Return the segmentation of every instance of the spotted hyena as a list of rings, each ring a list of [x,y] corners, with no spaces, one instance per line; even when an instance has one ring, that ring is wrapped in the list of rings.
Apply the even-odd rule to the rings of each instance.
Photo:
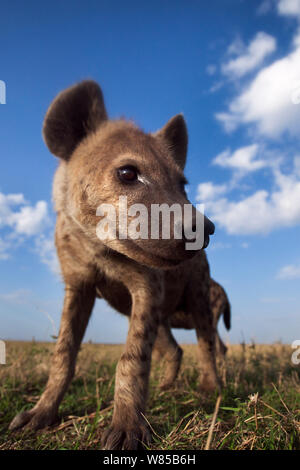
[[[180,368],[183,352],[182,348],[178,345],[171,331],[171,328],[194,329],[198,332],[196,326],[194,316],[183,310],[176,310],[170,317],[166,318],[164,322],[159,325],[158,332],[153,350],[153,354],[158,361],[164,359],[164,376],[161,385],[161,389],[167,389],[173,384],[178,374]],[[222,286],[212,279],[210,281],[210,305],[213,324],[216,337],[215,338],[216,350],[221,356],[225,356],[227,348],[220,337],[217,329],[217,325],[220,318],[223,314],[223,319],[226,329],[229,330],[231,325],[231,307],[226,293]],[[201,316],[201,310],[197,313]]]
[[[149,430],[144,417],[152,349],[160,325],[178,309],[189,313],[193,318],[198,337],[201,390],[210,391],[219,386],[216,372],[214,346],[215,330],[209,304],[210,278],[209,267],[204,250],[187,250],[184,236],[179,239],[174,236],[175,225],[171,224],[171,235],[169,239],[159,238],[136,239],[119,237],[100,240],[96,233],[99,217],[96,210],[103,202],[116,207],[120,196],[126,196],[129,205],[142,202],[150,211],[151,204],[190,204],[184,189],[185,179],[183,172],[186,160],[188,137],[183,115],[176,115],[161,129],[154,133],[145,133],[131,122],[124,120],[108,120],[101,88],[94,81],[84,81],[60,93],[52,103],[45,117],[43,135],[49,150],[60,159],[55,176],[53,189],[57,217],[55,241],[65,287],[65,295],[59,334],[46,387],[38,402],[31,410],[20,413],[12,421],[10,429],[26,428],[37,429],[50,425],[56,420],[59,405],[74,374],[76,357],[97,296],[103,298],[115,309],[131,317],[125,348],[117,367],[112,423],[103,436],[103,449],[136,449],[140,443],[149,441]],[[214,232],[214,225],[204,217],[204,247],[208,245],[210,235]],[[194,226],[197,214],[194,208],[192,215],[186,223],[190,229]]]

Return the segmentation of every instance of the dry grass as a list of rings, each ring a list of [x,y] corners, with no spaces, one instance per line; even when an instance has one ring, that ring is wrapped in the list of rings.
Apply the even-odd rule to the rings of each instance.
[[[300,366],[294,366],[291,362],[291,347],[280,344],[268,345],[238,345],[230,347],[226,360],[219,362],[218,367],[225,387],[219,407],[215,413],[217,396],[204,396],[198,390],[198,378],[196,345],[184,345],[184,360],[180,375],[172,390],[162,393],[157,386],[163,371],[163,365],[154,363],[152,368],[147,417],[153,430],[153,442],[150,449],[170,450],[185,449],[204,449],[208,444],[210,449],[299,449],[300,413]],[[52,427],[34,434],[27,432],[9,433],[7,429],[10,421],[18,411],[30,408],[37,400],[46,382],[54,344],[46,343],[7,342],[7,366],[0,366],[0,449],[100,449],[101,432],[110,424],[113,406],[114,376],[116,363],[124,346],[118,345],[102,345],[84,344],[79,355],[75,377],[60,408],[61,421]]]

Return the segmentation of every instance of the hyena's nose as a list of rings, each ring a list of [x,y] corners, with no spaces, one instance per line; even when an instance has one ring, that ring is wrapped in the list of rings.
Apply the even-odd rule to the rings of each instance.
[[[183,230],[183,237],[184,241],[188,241],[191,242],[196,240],[200,233],[200,230],[202,230],[203,235],[203,248],[207,247],[209,243],[209,236],[214,234],[215,228],[215,227],[213,223],[205,216],[204,216],[202,220],[203,220],[203,224],[197,225],[196,221],[193,217],[192,223],[190,227],[184,227]]]
[[[210,240],[209,237],[209,236],[214,234],[215,230],[215,227],[213,223],[205,216],[204,217],[204,239],[203,248],[207,248],[208,245]]]
[[[184,242],[189,242],[202,241],[202,245],[194,249],[199,249],[208,247],[209,241],[209,237],[214,233],[215,229],[214,223],[204,215],[199,213],[195,208],[192,215],[192,216],[189,220],[185,219],[182,227],[182,236]]]
[[[215,231],[215,226],[212,221],[210,221],[205,215],[204,218],[204,237],[211,235],[213,235]]]

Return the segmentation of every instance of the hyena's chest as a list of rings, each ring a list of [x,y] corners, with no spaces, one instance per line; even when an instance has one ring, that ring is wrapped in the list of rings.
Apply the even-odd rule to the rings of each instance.
[[[186,274],[181,269],[180,273],[176,270],[166,270],[162,279],[162,284],[160,287],[163,292],[161,307],[162,312],[166,315],[172,314],[181,304],[184,297],[184,293],[186,284]],[[97,297],[105,299],[109,304],[112,307],[120,313],[130,317],[132,305],[132,299],[130,293],[126,287],[122,282],[104,277],[100,279],[96,287],[97,293]]]
[[[124,284],[118,281],[107,279],[102,279],[97,286],[96,290],[97,292],[97,297],[105,299],[112,307],[120,313],[130,317],[131,308],[132,304],[131,296]]]

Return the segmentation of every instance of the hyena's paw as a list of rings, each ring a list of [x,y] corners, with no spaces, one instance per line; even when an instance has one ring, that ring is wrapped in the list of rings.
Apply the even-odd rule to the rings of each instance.
[[[33,409],[19,413],[15,417],[12,421],[9,426],[9,430],[13,431],[21,429],[21,428],[31,430],[37,430],[49,426],[54,423],[57,419],[56,413],[51,410],[34,408]]]
[[[137,450],[145,448],[143,444],[148,445],[151,440],[151,434],[146,424],[142,423],[139,424],[134,427],[127,428],[124,422],[123,426],[119,424],[117,425],[112,424],[104,433],[102,439],[102,446],[103,450]]]
[[[166,391],[172,388],[173,384],[174,386],[175,379],[172,379],[168,380],[164,379],[164,381],[163,379],[159,385],[159,389],[162,391]]]
[[[167,391],[171,389],[173,384],[174,383],[162,383],[159,385],[159,389],[162,391]]]
[[[221,392],[221,384],[217,376],[213,375],[203,374],[202,378],[201,378],[199,386],[200,392],[205,393],[212,393],[216,391]]]
[[[159,387],[162,390],[167,390],[171,388],[174,384],[177,378],[180,368],[182,357],[182,350],[180,349],[177,353],[177,357],[173,360],[168,363],[165,364],[164,376],[160,382]]]

